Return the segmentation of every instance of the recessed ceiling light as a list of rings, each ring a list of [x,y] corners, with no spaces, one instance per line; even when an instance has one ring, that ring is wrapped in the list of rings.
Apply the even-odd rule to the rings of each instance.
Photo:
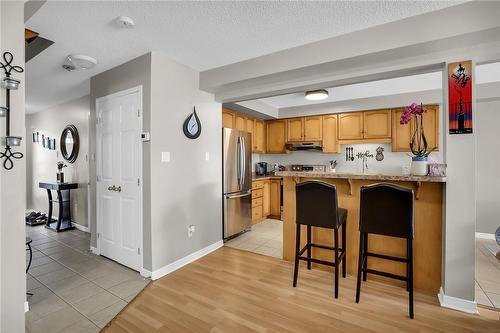
[[[135,25],[135,23],[133,19],[129,17],[125,16],[118,16],[120,17],[116,18],[116,22],[118,26],[126,28],[133,28]]]
[[[89,56],[84,55],[72,54],[67,56],[65,62],[62,66],[65,70],[71,71],[79,69],[88,69],[92,68],[97,64],[97,60]]]
[[[328,98],[329,95],[327,90],[323,89],[319,89],[315,90],[307,91],[305,93],[305,98],[308,100],[314,100],[312,101],[322,100]]]

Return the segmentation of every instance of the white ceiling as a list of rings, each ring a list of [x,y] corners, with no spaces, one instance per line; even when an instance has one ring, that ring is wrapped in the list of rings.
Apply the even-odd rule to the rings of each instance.
[[[289,2],[263,1],[206,2],[116,1],[48,1],[38,12],[27,21],[26,26],[56,43],[26,64],[26,78],[27,82],[26,103],[28,113],[40,111],[49,107],[85,95],[90,91],[88,79],[92,76],[150,51],[162,52],[172,59],[198,70],[206,70],[304,44],[367,28],[454,5],[464,1],[373,1],[369,2],[339,1],[312,2],[308,1]],[[85,54],[98,59],[98,64],[93,70],[68,72],[61,68],[64,58],[71,53]],[[112,22],[119,15],[126,15],[135,19],[136,27],[131,30],[118,28]]]

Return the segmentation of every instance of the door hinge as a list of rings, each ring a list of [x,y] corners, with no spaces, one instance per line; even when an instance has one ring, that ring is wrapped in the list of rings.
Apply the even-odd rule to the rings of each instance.
[[[137,181],[137,185],[140,186],[140,178],[138,178]]]
[[[97,237],[99,240],[100,237],[100,233],[97,233]]]
[[[101,178],[98,174],[96,178],[97,182],[100,182],[101,180]]]
[[[138,248],[137,251],[138,255],[140,255],[140,248]]]
[[[140,117],[140,109],[138,109],[137,112],[137,116]]]

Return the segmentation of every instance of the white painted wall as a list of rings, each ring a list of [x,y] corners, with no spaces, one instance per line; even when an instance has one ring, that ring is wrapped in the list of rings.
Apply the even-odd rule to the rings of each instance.
[[[170,60],[160,53],[153,52],[151,58],[151,214],[152,256],[152,270],[157,270],[199,250],[222,240],[222,152],[221,141],[222,133],[221,104],[214,101],[213,95],[199,90],[199,72]],[[198,139],[192,140],[185,137],[182,130],[183,121],[191,114],[195,105],[202,125],[202,133]],[[161,162],[161,152],[170,152],[171,161],[167,163]],[[197,227],[193,237],[188,237],[188,227],[191,223]],[[210,157],[209,161],[204,160],[208,151]]]
[[[25,269],[25,232],[24,213],[26,205],[26,158],[15,160],[15,167],[11,170],[6,170],[0,166],[0,331],[8,333],[25,332],[25,325],[26,278]],[[24,2],[2,1],[0,5],[0,52],[10,51],[14,56],[14,64],[25,68],[24,55]],[[21,147],[13,147],[24,154],[27,141],[25,135],[25,88],[26,82],[24,73],[13,73],[13,77],[21,80],[20,89],[11,92],[11,135],[24,136]],[[0,118],[0,136],[5,136],[5,119]],[[3,88],[0,94],[0,105],[5,105],[5,93]],[[3,151],[4,146],[0,146]]]

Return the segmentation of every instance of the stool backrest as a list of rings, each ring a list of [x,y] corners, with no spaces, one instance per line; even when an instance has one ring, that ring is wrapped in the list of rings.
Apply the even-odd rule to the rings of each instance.
[[[413,239],[414,233],[414,199],[413,190],[392,184],[383,183],[365,186],[361,186],[360,203],[360,215],[359,228],[360,232],[365,232],[396,237]]]
[[[327,228],[338,228],[339,224],[337,216],[337,211],[338,207],[336,186],[334,185],[318,181],[307,181],[296,185],[296,223],[299,224],[308,225]]]

